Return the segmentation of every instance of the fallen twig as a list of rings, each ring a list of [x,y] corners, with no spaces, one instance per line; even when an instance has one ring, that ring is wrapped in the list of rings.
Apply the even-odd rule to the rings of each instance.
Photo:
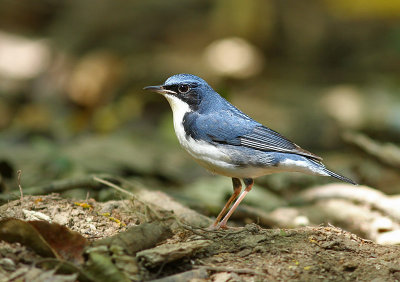
[[[137,253],[136,257],[139,262],[146,267],[153,268],[158,265],[168,262],[167,263],[186,257],[190,257],[199,251],[203,250],[211,244],[211,241],[207,240],[194,240],[196,241],[180,242],[174,243],[162,244],[150,249],[146,249]]]
[[[27,188],[24,188],[24,195],[42,195],[54,193],[58,193],[66,191],[77,188],[85,188],[98,189],[104,187],[103,184],[95,180],[92,175],[83,177],[71,179],[67,179],[51,182],[53,183],[40,186],[36,186]],[[18,199],[18,195],[14,193],[8,194],[0,194],[0,203],[3,203],[12,200]],[[114,179],[118,182],[117,178],[108,175],[104,175],[100,178]]]
[[[132,193],[115,184],[96,176],[92,176],[94,180],[107,186],[116,190],[129,196],[134,200],[140,203],[141,204],[149,211],[154,215],[156,219],[161,220],[166,220],[160,214],[160,213],[150,206],[150,204],[146,202],[139,199]]]
[[[126,194],[131,197],[134,198],[136,198],[134,194],[120,187],[109,181],[103,179],[96,176],[93,176],[93,179],[98,182],[115,189],[116,190],[122,193]]]
[[[227,267],[223,267],[207,266],[194,266],[194,268],[201,269],[205,269],[210,271],[223,272],[231,272],[241,274],[247,274],[263,276],[267,276],[266,274],[255,270],[249,269],[243,269],[237,268],[235,269]]]
[[[23,204],[23,191],[21,185],[21,178],[22,170],[18,170],[17,172],[18,178],[17,176],[17,181],[20,193],[20,195],[21,207]]]

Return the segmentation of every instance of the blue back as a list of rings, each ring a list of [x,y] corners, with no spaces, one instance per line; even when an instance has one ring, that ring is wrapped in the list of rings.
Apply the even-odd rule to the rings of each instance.
[[[219,144],[225,144],[238,146],[242,146],[262,151],[273,151],[299,154],[319,161],[321,158],[301,148],[278,133],[268,128],[257,122],[242,112],[222,97],[209,86],[206,81],[196,76],[189,74],[178,74],[167,79],[164,85],[171,85],[188,84],[192,86],[190,91],[187,95],[195,97],[196,105],[192,107],[192,111],[185,114],[183,122],[184,129],[188,136],[196,140],[203,140],[210,143]]]

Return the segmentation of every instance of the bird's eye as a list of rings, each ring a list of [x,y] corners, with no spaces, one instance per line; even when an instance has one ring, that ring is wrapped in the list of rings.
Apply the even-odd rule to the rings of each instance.
[[[187,93],[190,89],[189,85],[185,84],[181,84],[180,86],[179,84],[178,91],[181,93]]]

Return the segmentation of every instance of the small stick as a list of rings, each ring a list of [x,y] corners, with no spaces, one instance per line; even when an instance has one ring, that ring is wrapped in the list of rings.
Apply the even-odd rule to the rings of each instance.
[[[143,201],[138,199],[134,194],[114,184],[113,183],[103,179],[96,176],[93,176],[93,180],[115,189],[120,192],[128,195],[136,201],[137,201],[145,206],[149,211],[155,215],[157,219],[161,220],[163,219],[165,220],[170,218],[175,220],[178,224],[180,226],[185,229],[190,231],[195,234],[203,237],[210,240],[216,240],[211,237],[203,233],[197,231],[194,229],[201,229],[204,231],[217,233],[219,231],[215,231],[205,230],[202,228],[194,228],[182,222],[181,219],[174,215],[170,216],[169,218],[163,217],[154,209],[147,203]]]
[[[71,189],[78,188],[83,188],[81,187],[96,189],[102,188],[103,185],[98,182],[94,180],[92,175],[88,176],[73,179],[65,179],[57,181],[52,182],[52,183],[40,186],[30,187],[24,188],[24,195],[43,195],[53,193],[58,193],[66,191]],[[13,193],[6,194],[0,194],[0,204],[3,204],[5,202],[17,199],[19,198],[17,193]],[[103,177],[112,178],[108,174]]]
[[[227,267],[223,267],[205,266],[193,266],[196,268],[203,268],[210,271],[223,272],[231,272],[241,274],[249,274],[254,275],[267,276],[265,273],[259,272],[255,270],[249,269],[236,269]]]
[[[89,199],[90,194],[89,190],[88,192],[87,190],[86,200],[85,200],[87,204]]]
[[[93,176],[93,180],[94,180],[97,182],[101,183],[114,189],[122,193],[126,194],[136,201],[137,201],[142,204],[154,214],[157,219],[162,220],[162,217],[156,210],[149,206],[149,204],[143,201],[138,199],[134,194],[118,186],[113,183],[103,179],[96,176]]]
[[[115,189],[120,192],[123,193],[124,193],[131,197],[136,199],[135,195],[132,193],[118,186],[113,183],[106,180],[100,178],[96,176],[93,176],[93,180],[94,180],[105,185]]]
[[[22,170],[18,170],[17,172],[18,178],[17,176],[17,181],[20,192],[20,197],[21,205],[22,207],[23,199],[23,191],[21,185],[21,180]]]

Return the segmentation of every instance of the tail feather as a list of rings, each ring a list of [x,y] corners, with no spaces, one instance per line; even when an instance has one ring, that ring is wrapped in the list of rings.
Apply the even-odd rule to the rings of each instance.
[[[354,185],[358,185],[357,183],[350,179],[344,176],[338,174],[329,170],[326,168],[324,168],[324,172],[325,172],[330,176],[340,180]]]

